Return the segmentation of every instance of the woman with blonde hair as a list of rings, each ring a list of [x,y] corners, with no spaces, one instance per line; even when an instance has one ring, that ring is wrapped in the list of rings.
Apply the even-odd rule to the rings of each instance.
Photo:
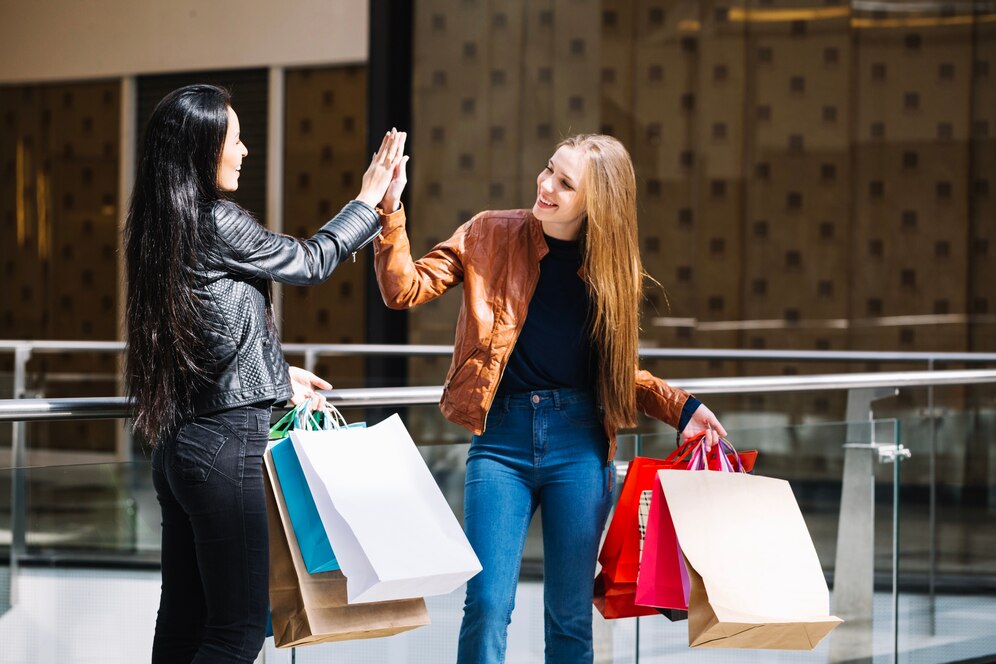
[[[468,583],[457,662],[483,664],[503,661],[522,554],[530,519],[541,504],[543,525],[546,662],[592,662],[592,592],[598,544],[612,500],[616,430],[635,425],[637,409],[674,426],[684,439],[706,430],[710,447],[725,431],[712,412],[691,395],[638,368],[639,305],[643,273],[638,247],[635,174],[629,154],[618,140],[605,135],[580,135],[563,140],[537,178],[537,194],[532,210],[482,211],[419,260],[413,260],[399,198],[406,181],[404,160],[398,167],[381,209],[382,233],[375,241],[377,279],[387,306],[408,309],[431,300],[462,283],[463,301],[457,324],[454,353],[440,406],[444,416],[474,433],[469,453],[465,487],[465,529],[484,569]]]

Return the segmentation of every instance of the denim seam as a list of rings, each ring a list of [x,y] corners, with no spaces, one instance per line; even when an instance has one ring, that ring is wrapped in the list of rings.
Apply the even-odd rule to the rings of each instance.
[[[243,545],[242,549],[242,553],[246,558],[246,563],[243,567],[245,574],[245,588],[250,589],[250,576],[248,560],[248,549],[247,532],[245,514],[245,504],[244,487],[240,481],[239,486],[239,513],[242,526]],[[242,643],[240,644],[238,657],[242,658],[245,652],[249,629],[244,629],[243,634]],[[245,614],[247,621],[251,615],[251,591],[246,593]]]
[[[511,620],[511,616],[514,609],[514,604],[516,591],[518,584],[517,577],[510,594],[507,607],[505,611],[505,637],[502,643],[499,661],[504,662],[506,656],[508,636],[507,631]],[[528,513],[525,517],[523,527],[518,531],[522,533],[518,547],[518,558],[521,568],[521,562],[527,536],[529,523],[533,517],[533,513]]]

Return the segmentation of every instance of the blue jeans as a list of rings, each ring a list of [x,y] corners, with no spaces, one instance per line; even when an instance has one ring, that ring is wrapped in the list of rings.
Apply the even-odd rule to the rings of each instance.
[[[458,664],[487,664],[503,662],[521,560],[529,524],[537,507],[543,505],[545,645],[546,661],[579,664],[592,661],[592,609],[593,579],[599,541],[611,503],[614,468],[607,461],[608,442],[590,392],[582,390],[547,390],[496,398],[488,416],[485,434],[474,437],[469,451],[465,488],[465,528],[469,540],[482,563],[483,571],[468,582],[458,653]]]
[[[268,542],[262,471],[262,455],[266,445],[270,418],[269,405],[240,407],[207,416],[200,416],[183,424],[175,436],[159,442],[152,457],[153,481],[162,513],[162,589],[152,653],[152,664],[253,662],[263,646],[268,608]]]

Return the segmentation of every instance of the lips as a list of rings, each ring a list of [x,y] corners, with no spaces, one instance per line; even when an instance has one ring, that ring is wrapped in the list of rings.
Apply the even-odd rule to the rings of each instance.
[[[548,209],[552,209],[558,207],[557,205],[544,199],[542,196],[538,196],[537,201],[538,205],[542,208]]]

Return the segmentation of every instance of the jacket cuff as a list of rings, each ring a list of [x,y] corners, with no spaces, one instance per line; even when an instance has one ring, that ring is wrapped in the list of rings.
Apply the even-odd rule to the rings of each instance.
[[[406,218],[404,204],[402,203],[398,210],[391,212],[387,212],[379,208],[377,210],[383,233],[405,226]]]
[[[327,223],[325,228],[334,233],[346,248],[347,253],[355,252],[370,242],[380,231],[377,214],[374,209],[364,202],[353,200],[344,207],[341,213]]]
[[[679,433],[684,430],[691,418],[702,402],[693,396],[689,396],[686,400],[683,406],[677,429]]]

